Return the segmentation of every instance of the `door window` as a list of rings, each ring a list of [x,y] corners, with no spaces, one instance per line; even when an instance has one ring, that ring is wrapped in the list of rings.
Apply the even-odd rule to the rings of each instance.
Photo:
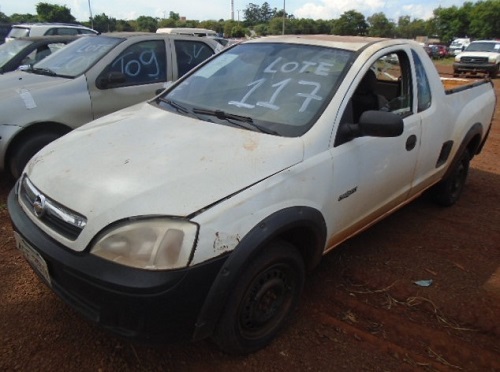
[[[432,99],[430,87],[428,78],[421,60],[418,56],[415,51],[412,50],[416,73],[418,96],[418,112],[422,112],[431,106]]]
[[[174,41],[177,60],[178,78],[179,78],[196,66],[214,54],[214,51],[206,44],[204,42],[180,40],[176,40]]]
[[[335,147],[352,139],[349,134],[349,130],[344,129],[351,124],[358,123],[361,116],[365,111],[381,111],[392,112],[403,117],[408,116],[412,114],[412,105],[413,99],[411,85],[411,71],[408,56],[405,51],[397,51],[385,55],[379,58],[368,67],[364,72],[363,77],[354,90],[349,100],[342,117],[335,141]]]
[[[161,39],[156,41],[145,41],[137,43],[129,47],[120,54],[99,76],[97,86],[102,89],[136,85],[152,84],[166,81],[166,57],[165,44]]]

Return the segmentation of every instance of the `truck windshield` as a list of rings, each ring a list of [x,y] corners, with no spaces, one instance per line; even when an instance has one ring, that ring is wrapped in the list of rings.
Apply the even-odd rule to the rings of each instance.
[[[493,52],[500,53],[500,42],[472,42],[466,49],[467,52],[473,51],[474,52]]]
[[[39,62],[34,65],[34,71],[51,71],[54,75],[72,78],[76,77],[84,73],[112,49],[125,39],[120,38],[101,36],[85,36],[80,39],[75,41]]]
[[[342,77],[349,66],[354,53],[350,51],[309,45],[273,43],[250,43],[239,45],[217,56],[163,96],[157,100],[157,104],[168,110],[211,122],[237,126],[272,134],[292,137],[302,135],[311,127],[321,114],[337,89]]]

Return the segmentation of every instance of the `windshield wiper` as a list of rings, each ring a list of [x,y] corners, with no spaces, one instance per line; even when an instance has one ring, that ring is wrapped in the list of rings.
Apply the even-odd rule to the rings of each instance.
[[[185,114],[189,114],[189,110],[184,107],[176,102],[171,100],[160,97],[159,97],[156,99],[167,104],[171,106],[177,110],[177,111]]]
[[[201,115],[215,116],[217,118],[221,120],[225,120],[229,122],[234,125],[238,126],[242,128],[249,129],[248,126],[237,123],[238,122],[243,122],[249,124],[251,128],[256,129],[262,133],[278,135],[277,132],[254,123],[252,118],[250,117],[227,113],[221,110],[210,110],[194,108],[193,113]]]
[[[57,72],[56,74],[53,70],[47,68],[43,68],[33,67],[31,64],[30,66],[26,71],[35,73],[36,74],[51,76],[57,76]]]

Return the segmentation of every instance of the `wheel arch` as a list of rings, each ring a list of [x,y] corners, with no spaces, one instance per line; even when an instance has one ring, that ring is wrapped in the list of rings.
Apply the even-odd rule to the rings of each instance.
[[[73,129],[65,125],[60,123],[54,122],[40,122],[31,125],[22,129],[21,131],[17,132],[13,138],[9,143],[5,154],[4,163],[4,169],[8,169],[8,166],[12,155],[18,148],[23,141],[30,137],[39,133],[54,133],[62,136],[70,132]]]
[[[298,250],[304,261],[306,270],[311,270],[320,262],[326,241],[326,224],[322,214],[318,210],[308,207],[291,207],[279,211],[267,217],[256,225],[240,242],[237,246],[229,255],[216,277],[200,311],[193,336],[194,341],[208,337],[213,333],[232,287],[247,262],[264,250],[267,244],[276,239],[282,239],[293,245]]]
[[[458,148],[445,173],[442,178],[443,179],[447,178],[454,168],[459,161],[464,150],[468,150],[470,155],[471,160],[476,155],[481,151],[482,145],[481,141],[483,130],[481,123],[474,123],[468,131],[461,142]]]

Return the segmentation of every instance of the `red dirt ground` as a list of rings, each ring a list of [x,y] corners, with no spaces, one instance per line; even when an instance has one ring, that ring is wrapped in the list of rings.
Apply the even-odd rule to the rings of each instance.
[[[488,142],[481,155],[473,159],[465,191],[460,201],[452,208],[439,208],[422,197],[326,256],[317,270],[308,277],[300,308],[292,323],[269,347],[247,357],[234,357],[223,354],[209,341],[187,344],[149,346],[127,342],[106,333],[89,323],[55,296],[35,275],[15,247],[6,207],[7,194],[13,183],[0,173],[0,360],[0,371],[64,370],[79,371],[265,371],[394,371],[427,370],[500,371],[500,103]],[[430,287],[418,287],[414,281],[433,279]],[[495,79],[496,94],[500,98],[500,79]],[[449,76],[449,68],[440,68],[443,76]]]

